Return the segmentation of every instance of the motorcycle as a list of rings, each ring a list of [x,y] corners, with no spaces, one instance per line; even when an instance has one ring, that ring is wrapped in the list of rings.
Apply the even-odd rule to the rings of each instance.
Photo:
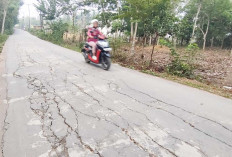
[[[109,69],[111,65],[111,57],[110,53],[112,50],[109,45],[109,42],[103,39],[100,39],[99,37],[97,44],[96,43],[97,47],[96,54],[97,59],[95,61],[92,57],[93,55],[92,51],[92,47],[87,43],[85,43],[83,50],[82,48],[82,53],[84,57],[86,63],[90,63],[91,62],[97,64],[101,64],[104,70],[109,70]]]

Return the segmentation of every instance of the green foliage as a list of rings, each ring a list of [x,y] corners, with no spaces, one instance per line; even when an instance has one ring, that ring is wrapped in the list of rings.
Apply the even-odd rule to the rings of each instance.
[[[124,44],[124,40],[121,38],[110,38],[109,41],[111,47],[112,47],[114,55],[116,52],[118,52],[118,51]]]
[[[2,50],[4,44],[8,37],[8,35],[2,34],[4,35],[0,35],[0,52],[1,54]]]
[[[122,52],[122,47],[125,46],[125,41],[121,38],[110,38],[109,40],[111,48],[113,49],[112,54],[113,59],[120,62],[125,62],[128,56],[127,57],[126,53]]]
[[[187,16],[185,17],[179,22],[176,34],[177,38],[181,41],[181,47],[184,43],[184,41],[187,45],[190,41],[193,30],[193,24],[192,15],[190,18]]]
[[[112,32],[116,32],[120,30],[121,31],[122,31],[123,25],[122,24],[122,20],[114,20],[112,23]]]
[[[159,45],[163,46],[172,47],[172,43],[168,41],[163,38],[160,38],[159,43]]]
[[[4,26],[5,30],[4,33],[9,35],[13,33],[13,29],[14,25],[18,22],[18,19],[17,18],[20,5],[22,5],[22,1],[18,0],[1,0],[0,3],[0,28],[2,28],[3,20],[3,11],[6,10],[6,17]]]
[[[97,7],[99,14],[94,18],[96,18],[103,23],[101,24],[104,25],[105,27],[105,25],[109,27],[111,23],[111,22],[117,14],[115,11],[120,12],[118,5],[120,5],[120,0],[85,0],[85,5],[89,6],[93,5],[97,6]]]
[[[191,44],[189,44],[186,49],[187,55],[188,53],[188,58],[191,58],[189,59],[194,60],[194,58],[199,50],[199,46],[195,43]]]
[[[51,33],[45,33],[45,31],[39,30],[41,31],[31,30],[31,33],[35,35],[44,40],[47,40],[57,44],[62,44],[63,42],[63,34],[68,31],[68,25],[67,23],[63,23],[61,20],[54,22],[53,21],[50,25],[50,27]]]
[[[169,65],[167,69],[168,71],[168,73],[182,77],[192,78],[194,77],[193,70],[194,68],[183,60],[182,61],[180,56],[175,56],[170,65]]]
[[[48,36],[47,33],[46,35],[44,31],[40,30],[35,30],[31,29],[30,32],[31,33],[36,36],[39,37],[39,38],[44,40],[48,40]]]
[[[171,0],[155,0],[151,1],[131,0],[124,0],[123,7],[120,17],[124,19],[128,19],[130,20],[126,21],[128,26],[130,26],[130,22],[135,22],[135,21],[139,22],[139,30],[138,34],[141,36],[145,36],[144,35],[148,36],[156,33],[160,36],[164,36],[170,31],[175,29],[176,25],[175,21],[177,20],[174,15],[172,11],[173,11],[173,5]],[[130,29],[130,27],[127,28]]]
[[[52,31],[51,35],[50,33],[49,36],[50,41],[53,41],[55,43],[59,43],[63,42],[63,34],[68,31],[68,24],[66,23],[64,23],[60,20],[56,22],[53,22],[50,24],[50,28]]]
[[[84,46],[86,42],[80,42],[78,45],[79,49],[83,49]]]
[[[195,43],[191,44],[188,45],[186,50],[191,53],[197,52],[199,49],[198,45]]]
[[[231,22],[232,18],[232,14],[231,10],[232,6],[232,1],[230,0],[191,0],[185,8],[184,13],[185,11],[185,18],[190,20],[187,22],[192,23],[191,21],[194,21],[199,5],[201,5],[201,8],[197,23],[198,26],[196,32],[196,36],[197,42],[199,45],[203,45],[203,35],[202,31],[206,32],[207,24],[209,18],[209,30],[207,34],[206,35],[206,46],[210,46],[212,44],[213,44],[212,46],[222,46],[227,35],[232,32],[232,24]],[[231,41],[229,41],[229,46],[227,43],[226,47],[231,47]],[[188,23],[186,27],[188,31]],[[214,39],[213,43],[212,42],[212,39]],[[193,28],[193,23],[192,26]]]
[[[8,37],[8,35],[4,34],[2,35],[0,35],[0,43],[2,43],[6,41]]]
[[[41,11],[41,13],[46,20],[53,20],[59,16],[60,15],[60,11],[57,10],[58,7],[57,4],[58,1],[54,0],[37,0],[38,2],[38,4],[34,4],[34,5],[37,9],[40,13]]]
[[[185,77],[191,79],[195,78],[194,71],[195,67],[194,62],[195,57],[199,49],[198,45],[196,44],[190,44],[186,49],[186,50],[183,55],[182,53],[181,55],[177,53],[175,49],[172,47],[170,47],[172,58],[173,56],[172,62],[168,65],[167,70],[167,72],[173,75],[176,75],[181,77]]]

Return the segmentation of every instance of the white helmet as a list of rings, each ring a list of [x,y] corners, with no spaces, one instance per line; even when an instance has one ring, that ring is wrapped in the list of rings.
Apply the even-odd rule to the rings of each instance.
[[[91,21],[91,24],[95,24],[93,23],[98,22],[96,23],[100,22],[96,19],[95,19]]]

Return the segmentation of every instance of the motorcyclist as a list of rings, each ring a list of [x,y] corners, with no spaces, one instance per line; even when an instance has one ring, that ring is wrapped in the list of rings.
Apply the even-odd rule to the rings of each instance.
[[[97,60],[96,53],[96,48],[97,48],[96,44],[100,36],[101,39],[104,39],[105,37],[98,29],[98,23],[99,23],[97,19],[95,19],[91,21],[91,23],[93,27],[90,27],[88,30],[88,34],[87,32],[88,38],[88,43],[91,47],[92,45],[92,52],[93,54],[92,59]]]

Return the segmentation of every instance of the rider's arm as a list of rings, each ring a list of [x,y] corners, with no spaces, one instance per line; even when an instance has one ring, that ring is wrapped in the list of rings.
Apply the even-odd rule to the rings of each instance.
[[[87,33],[88,37],[90,38],[94,38],[91,34],[91,29],[89,29]]]
[[[105,35],[99,31],[99,36],[103,39],[105,39]]]

